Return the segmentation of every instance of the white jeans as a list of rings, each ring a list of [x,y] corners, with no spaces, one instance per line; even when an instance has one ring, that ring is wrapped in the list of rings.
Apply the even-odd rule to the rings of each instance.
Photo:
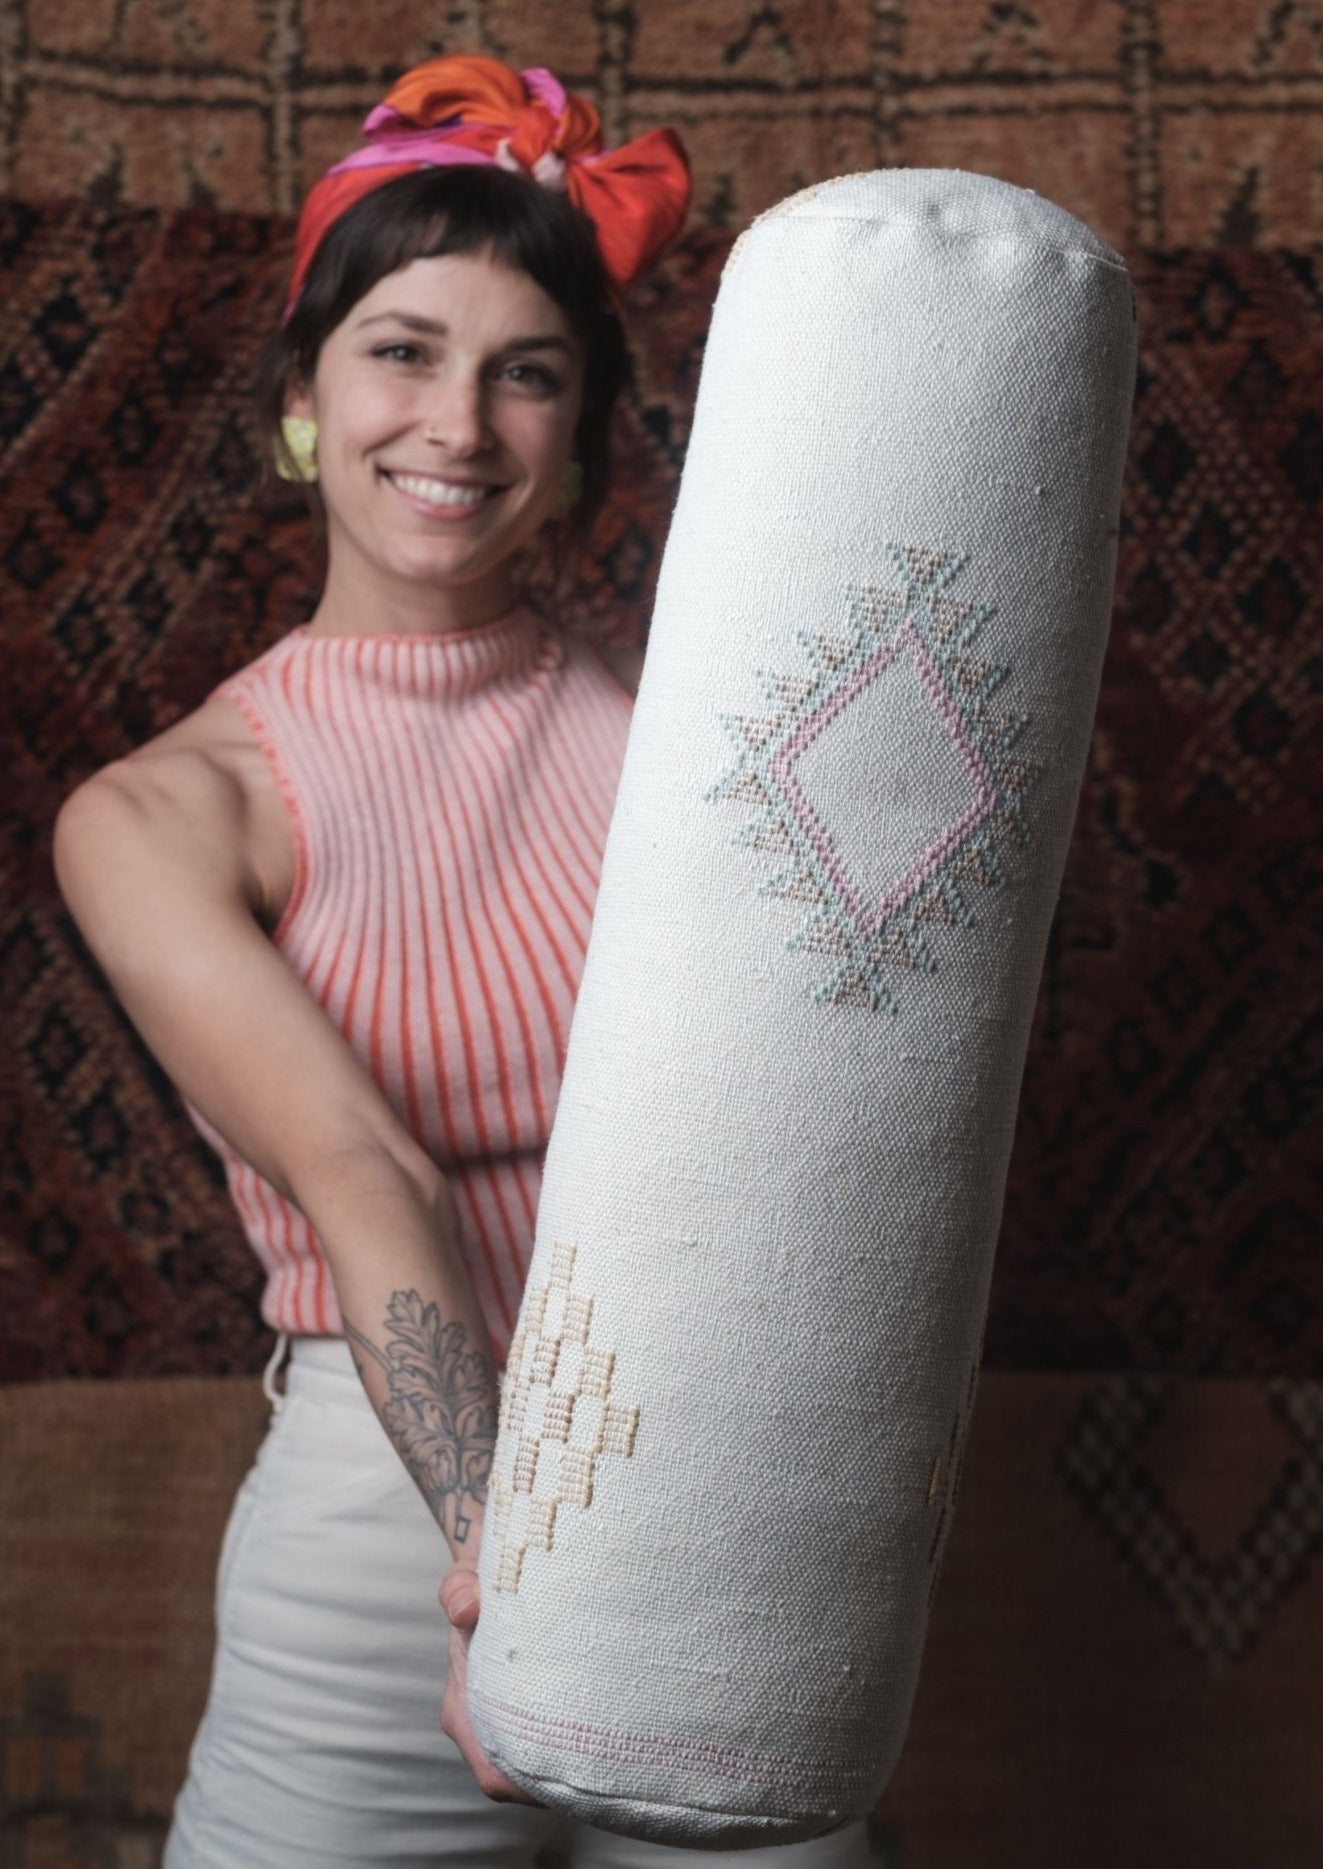
[[[548,1809],[488,1800],[437,1718],[446,1678],[448,1624],[436,1596],[452,1558],[448,1546],[367,1402],[344,1341],[295,1339],[284,1397],[274,1396],[271,1426],[236,1499],[224,1537],[216,1593],[217,1643],[209,1698],[166,1848],[163,1869],[527,1869],[541,1844],[553,1845],[577,1869],[656,1869],[683,1862],[743,1864],[748,1869],[877,1869],[862,1819],[814,1842],[732,1851],[703,1851],[626,1839]]]

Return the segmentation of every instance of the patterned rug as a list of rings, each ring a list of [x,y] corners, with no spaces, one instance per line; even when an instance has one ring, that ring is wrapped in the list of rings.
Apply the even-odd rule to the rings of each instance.
[[[978,169],[1036,189],[1082,216],[1117,246],[1314,245],[1323,231],[1323,201],[1316,180],[1323,149],[1323,30],[1316,4],[1291,0],[925,0],[559,0],[553,7],[516,0],[401,0],[373,8],[338,0],[4,0],[0,7],[0,187],[30,200],[74,195],[106,204],[225,207],[291,213],[311,179],[355,142],[359,123],[397,73],[419,58],[464,50],[550,68],[596,103],[613,143],[665,121],[678,127],[693,157],[697,223],[731,229],[785,194],[830,174],[893,164]]]
[[[1227,251],[1131,255],[1141,302],[1141,367],[1124,504],[1116,612],[1089,763],[1031,1040],[986,1342],[990,1367],[1316,1376],[1323,1370],[1323,1257],[1317,1250],[1320,1111],[1320,507],[1323,473],[1320,273],[1301,255]],[[10,204],[0,221],[7,289],[0,317],[0,580],[11,672],[1,700],[9,755],[0,952],[4,1023],[0,1378],[241,1372],[257,1369],[266,1342],[255,1316],[256,1279],[210,1156],[116,1007],[58,904],[49,867],[49,829],[60,799],[80,778],[196,705],[215,682],[308,612],[319,575],[309,525],[290,490],[254,494],[262,443],[247,397],[258,345],[276,309],[287,224],[245,215]],[[645,627],[690,416],[708,314],[729,237],[708,231],[689,235],[639,295],[634,322],[639,377],[623,419],[620,481],[585,573],[557,601],[572,628],[630,631]]]
[[[875,1814],[879,1869],[1247,1869],[1314,1869],[1323,1837],[1323,1783],[1317,1770],[1317,1685],[1323,1665],[1323,1386],[1312,1382],[992,1374],[981,1381],[956,1520],[938,1584],[907,1743]],[[152,1869],[208,1682],[214,1560],[231,1495],[262,1427],[260,1383],[246,1379],[16,1385],[0,1390],[0,1741],[0,1863],[20,1869]]]

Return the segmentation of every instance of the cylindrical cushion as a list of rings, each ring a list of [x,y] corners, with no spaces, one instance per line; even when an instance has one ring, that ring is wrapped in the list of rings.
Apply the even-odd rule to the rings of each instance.
[[[534,1255],[511,1353],[481,1556],[482,1610],[470,1657],[469,1711],[488,1755],[548,1804],[612,1831],[715,1850],[810,1838],[872,1808],[901,1750],[968,1427],[1028,1031],[1084,766],[1107,632],[1135,357],[1133,291],[1120,257],[1073,217],[1029,192],[962,172],[903,170],[848,176],[800,193],[758,220],[737,245],[721,282],[617,800],[546,1170]]]

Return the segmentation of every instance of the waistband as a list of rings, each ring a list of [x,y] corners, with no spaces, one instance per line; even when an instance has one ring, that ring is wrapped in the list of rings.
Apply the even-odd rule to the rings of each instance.
[[[295,1366],[326,1370],[348,1375],[357,1380],[357,1373],[347,1340],[343,1337],[300,1335],[290,1335],[289,1340],[289,1360],[291,1368]]]

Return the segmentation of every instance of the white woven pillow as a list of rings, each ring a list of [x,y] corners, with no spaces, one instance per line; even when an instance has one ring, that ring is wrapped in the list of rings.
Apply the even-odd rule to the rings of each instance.
[[[534,1257],[512,1348],[481,1557],[482,1613],[471,1651],[469,1711],[487,1753],[549,1805],[625,1835],[713,1849],[808,1839],[872,1808],[899,1756],[968,1428],[1028,1031],[1084,766],[1108,627],[1135,356],[1133,293],[1120,257],[1075,218],[1031,193],[973,173],[903,170],[848,176],[802,192],[758,220],[735,247],[721,284],[609,841],[546,1172]]]

